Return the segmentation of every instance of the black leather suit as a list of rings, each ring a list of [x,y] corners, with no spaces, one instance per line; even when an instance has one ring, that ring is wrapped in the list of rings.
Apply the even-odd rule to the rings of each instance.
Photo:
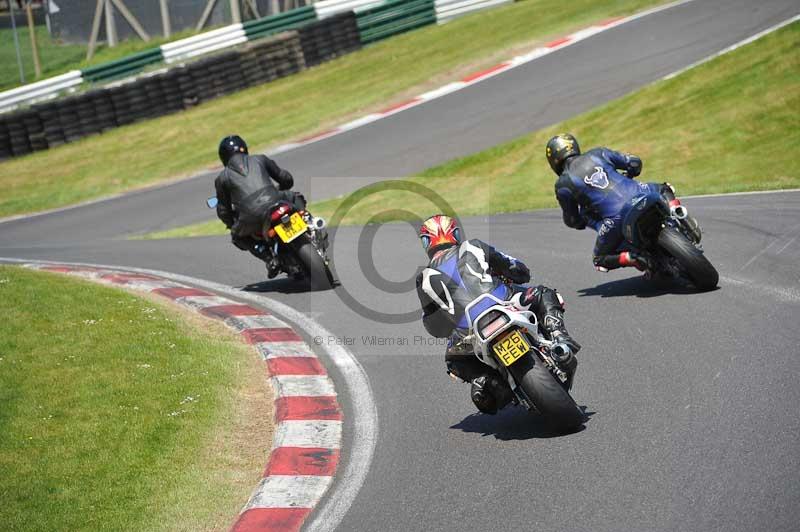
[[[293,176],[286,170],[279,167],[275,161],[263,155],[250,155],[238,153],[232,156],[215,181],[216,195],[218,200],[217,215],[230,230],[234,244],[241,249],[247,249],[260,258],[260,254],[254,251],[258,240],[253,237],[260,233],[270,207],[280,200],[284,200],[294,203],[296,208],[304,209],[306,205],[303,195],[289,192],[294,183]],[[277,188],[272,184],[273,180],[278,184]]]

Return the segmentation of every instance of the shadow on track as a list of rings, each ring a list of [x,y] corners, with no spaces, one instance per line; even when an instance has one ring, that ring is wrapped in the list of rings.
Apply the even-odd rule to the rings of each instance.
[[[581,432],[587,427],[584,423],[577,430],[567,433],[556,431],[546,423],[540,415],[528,411],[520,407],[508,407],[493,415],[489,415],[478,413],[470,414],[460,422],[450,427],[469,433],[476,433],[486,436],[492,435],[497,439],[504,441],[515,440],[526,440],[536,438],[553,438]],[[582,406],[587,423],[595,412],[587,411],[586,407]]]
[[[286,294],[294,294],[299,293],[312,292],[308,280],[297,280],[289,278],[282,278],[278,279],[268,280],[249,284],[239,288],[244,291],[261,293],[278,292]],[[337,282],[334,287],[338,285]],[[330,290],[331,288],[325,289]]]
[[[619,297],[634,296],[644,298],[655,297],[670,294],[691,295],[707,293],[709,290],[700,290],[689,284],[672,279],[668,280],[647,280],[642,275],[608,282],[593,287],[578,289],[579,297],[594,296],[605,297]]]

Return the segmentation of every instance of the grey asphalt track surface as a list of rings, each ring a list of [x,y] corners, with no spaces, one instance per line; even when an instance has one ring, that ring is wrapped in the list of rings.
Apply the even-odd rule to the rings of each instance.
[[[466,235],[490,242],[531,264],[536,282],[559,288],[566,300],[569,329],[583,345],[574,396],[591,416],[583,432],[555,438],[534,415],[511,408],[494,417],[476,414],[465,384],[453,382],[444,372],[442,345],[428,345],[421,323],[387,324],[364,318],[343,304],[340,292],[292,293],[297,286],[287,281],[263,282],[263,267],[243,254],[225,254],[228,244],[224,236],[189,240],[85,243],[61,248],[1,248],[0,256],[46,258],[156,268],[255,290],[310,314],[337,337],[329,341],[353,342],[349,347],[367,371],[377,404],[380,430],[374,459],[363,487],[339,529],[364,531],[393,530],[795,530],[800,519],[800,445],[798,327],[800,312],[800,192],[787,193],[691,199],[684,201],[705,227],[705,251],[723,276],[718,291],[700,294],[654,287],[630,269],[601,275],[591,268],[590,253],[594,233],[564,228],[557,210],[465,220]],[[405,293],[390,295],[366,283],[356,258],[361,229],[345,227],[336,234],[334,256],[343,284],[360,302],[383,312],[416,311],[417,300],[410,283]],[[373,248],[376,270],[393,282],[411,279],[425,258],[409,225],[392,223],[379,229]],[[408,346],[370,346],[373,337],[408,341]]]
[[[800,445],[798,327],[800,312],[800,192],[686,199],[685,203],[705,228],[705,251],[721,273],[720,289],[702,295],[676,287],[656,287],[631,270],[599,274],[592,269],[589,255],[595,234],[566,228],[555,210],[463,220],[468,237],[482,238],[528,262],[537,282],[558,288],[567,301],[567,321],[572,333],[583,345],[574,396],[590,416],[584,430],[564,437],[549,433],[537,416],[512,407],[493,417],[476,414],[468,396],[469,387],[445,376],[441,346],[429,340],[419,322],[389,324],[362,316],[342,302],[345,288],[360,303],[384,312],[403,313],[418,309],[412,279],[425,258],[407,224],[381,226],[372,244],[360,228],[344,228],[336,232],[332,255],[343,285],[332,292],[300,293],[289,280],[264,281],[264,266],[232,248],[225,237],[164,241],[124,241],[122,235],[197,220],[209,183],[193,180],[74,210],[0,225],[0,256],[102,263],[166,270],[252,290],[308,313],[336,335],[321,342],[346,342],[368,373],[377,405],[380,431],[375,454],[364,484],[338,529],[361,531],[388,530],[796,530],[800,521]],[[367,127],[282,155],[278,160],[299,175],[401,175],[535,129],[617,96],[800,12],[800,3],[790,2],[697,1],[625,25],[486,82]],[[357,257],[370,250],[376,273],[403,286],[389,294],[364,279],[365,263]],[[555,87],[572,97],[568,102],[544,99]],[[317,198],[340,190],[311,190]],[[347,392],[340,388],[348,414]],[[345,446],[351,443],[346,421]]]

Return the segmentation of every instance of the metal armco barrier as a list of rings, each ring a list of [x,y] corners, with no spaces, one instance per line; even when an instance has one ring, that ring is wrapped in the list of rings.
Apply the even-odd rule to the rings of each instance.
[[[121,59],[91,67],[82,70],[82,76],[85,81],[94,82],[104,81],[131,75],[140,71],[149,65],[162,62],[163,58],[161,48],[152,48],[126,57]]]
[[[296,73],[304,69],[361,47],[354,14],[349,12],[307,25],[297,31],[289,31],[250,43],[238,49],[225,51],[184,64],[179,64],[132,79],[116,82],[101,88],[36,105],[28,109],[0,115],[0,160],[52,147],[121,126],[187,109],[218,97]]]
[[[247,38],[242,24],[234,24],[220,29],[208,32],[162,45],[161,49],[165,62],[169,64],[214,51],[246,42]]]
[[[377,6],[383,2],[383,0],[323,0],[313,4],[318,18],[321,20],[339,13],[358,10],[364,8]]]
[[[125,57],[121,59],[86,68],[82,71],[76,70],[66,74],[0,93],[0,113],[9,110],[17,106],[29,104],[46,97],[54,97],[65,89],[79,85],[84,82],[104,82],[137,74],[148,66],[164,62],[170,64],[238,45],[284,31],[305,26],[318,20],[313,6],[307,6],[241,24],[235,24],[170,43]]]
[[[248,40],[256,39],[282,31],[298,28],[312,22],[316,21],[317,17],[313,6],[307,6],[260,19],[246,22],[243,24]]]
[[[441,24],[461,16],[500,5],[513,2],[515,0],[435,0],[435,7],[437,22]]]
[[[309,6],[262,19],[234,25],[145,51],[120,60],[73,72],[0,93],[0,111],[50,98],[48,102],[34,105],[28,109],[0,114],[0,160],[52,147],[121,126],[183,110],[215,98],[294,73],[359,49],[363,45],[436,22],[438,17],[443,22],[463,14],[513,0],[398,0],[376,4],[370,0],[365,8],[337,13],[327,10],[367,0],[325,0],[315,6],[325,14],[322,20],[317,20],[317,10]],[[79,86],[83,80],[100,81],[129,77],[147,66],[163,61],[173,63],[171,67],[56,100],[51,99],[57,92]],[[237,50],[219,51],[224,48],[278,32],[287,28],[297,29],[249,43]],[[177,61],[202,55],[212,51],[218,52],[182,65]]]
[[[323,0],[312,5],[241,24],[236,24],[170,43],[111,62],[91,67],[20,87],[0,93],[0,113],[44,99],[51,98],[84,82],[104,82],[137,74],[148,66],[163,62],[171,64],[214,52],[283,31],[302,28],[341,13],[356,12],[358,30],[361,43],[368,43],[435,22],[443,23],[462,15],[513,1],[512,0],[399,0],[384,2],[373,0]],[[322,52],[319,59],[312,53],[310,65],[340,55],[350,45],[336,48],[336,53]],[[337,37],[348,43],[351,35],[348,33]]]
[[[65,74],[34,83],[26,85],[0,93],[0,111],[6,110],[15,106],[29,103],[38,99],[52,96],[61,91],[81,84],[83,80],[79,70],[75,70]]]
[[[366,44],[423,26],[437,23],[433,0],[396,0],[373,7],[358,11],[356,15],[362,43]]]

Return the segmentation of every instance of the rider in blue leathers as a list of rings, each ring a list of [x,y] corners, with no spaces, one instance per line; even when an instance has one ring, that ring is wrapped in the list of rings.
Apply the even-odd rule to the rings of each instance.
[[[598,233],[593,254],[594,266],[600,271],[632,266],[645,271],[651,267],[648,257],[638,252],[621,250],[620,246],[623,242],[622,223],[632,204],[634,198],[652,192],[659,192],[671,206],[680,205],[670,184],[642,183],[634,180],[642,171],[642,162],[639,157],[601,147],[592,149],[582,154],[576,138],[569,134],[560,134],[550,139],[546,146],[546,157],[553,171],[559,176],[555,184],[556,197],[562,209],[564,223],[568,226],[580,230],[590,227]],[[697,224],[692,218],[691,223]]]

